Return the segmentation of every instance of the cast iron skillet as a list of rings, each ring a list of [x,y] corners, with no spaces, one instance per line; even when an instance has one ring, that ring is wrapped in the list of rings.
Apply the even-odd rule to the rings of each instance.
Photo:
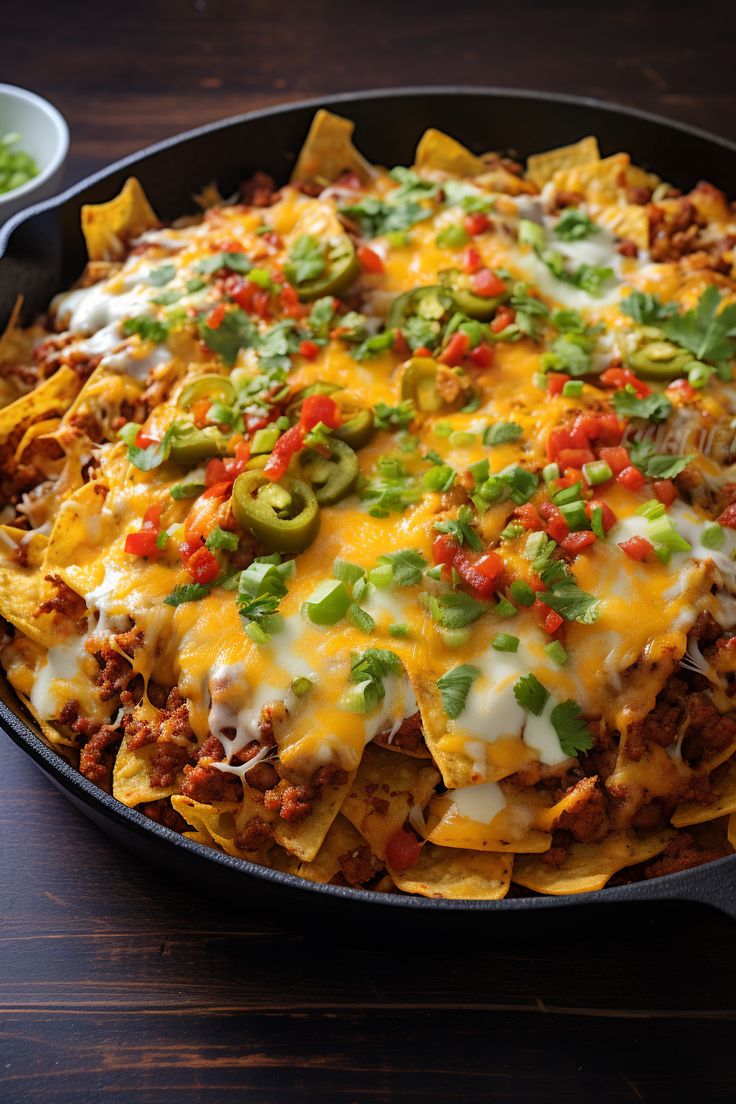
[[[270,108],[205,126],[139,152],[73,186],[69,191],[17,215],[0,232],[0,325],[8,316],[18,291],[25,296],[25,321],[44,309],[54,293],[69,286],[80,274],[86,259],[79,223],[80,204],[102,202],[114,196],[131,173],[139,178],[160,217],[167,221],[193,209],[192,194],[214,178],[226,196],[256,169],[268,172],[284,182],[317,107],[327,105],[356,122],[356,143],[369,160],[388,165],[409,163],[419,135],[430,125],[445,130],[476,151],[498,149],[524,156],[596,133],[604,155],[626,149],[637,162],[685,190],[704,178],[736,196],[736,144],[644,113],[613,107],[591,100],[556,95],[494,89],[434,87],[362,92]],[[518,898],[495,902],[450,901],[388,895],[312,883],[215,852],[188,840],[117,802],[84,778],[44,744],[6,682],[0,682],[0,726],[85,815],[125,847],[172,876],[210,894],[288,919],[298,912],[299,920],[333,914],[337,923],[367,923],[394,930],[399,923],[424,927],[431,919],[484,922],[486,913],[518,914],[611,902],[686,900],[710,904],[736,918],[736,855],[671,876],[576,896]]]

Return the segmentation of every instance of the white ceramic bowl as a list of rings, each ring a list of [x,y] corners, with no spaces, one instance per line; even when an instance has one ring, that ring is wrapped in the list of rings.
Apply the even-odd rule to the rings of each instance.
[[[33,155],[40,172],[25,184],[9,192],[0,193],[0,225],[18,211],[53,195],[58,191],[69,146],[69,134],[66,122],[57,109],[44,99],[22,88],[0,83],[0,136],[17,131],[21,137],[17,147]]]

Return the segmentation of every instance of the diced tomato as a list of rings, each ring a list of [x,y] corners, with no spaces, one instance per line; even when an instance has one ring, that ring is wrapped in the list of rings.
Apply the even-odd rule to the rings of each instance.
[[[490,324],[491,331],[496,334],[502,332],[507,326],[515,321],[516,314],[512,308],[502,304],[498,309],[495,317]]]
[[[143,516],[142,523],[142,529],[147,530],[153,530],[158,532],[160,528],[161,508],[161,504],[155,503],[146,509]]]
[[[591,499],[585,507],[588,518],[592,518],[593,512],[596,508],[601,508],[601,523],[605,535],[617,522],[616,516],[612,509],[603,501],[599,499]]]
[[[588,530],[581,530],[583,531],[573,532],[561,540],[560,545],[563,550],[574,555],[576,555],[585,548],[595,543],[596,537],[592,531]]]
[[[464,227],[467,234],[472,237],[486,232],[491,227],[491,221],[486,213],[482,212],[475,212],[467,215],[464,220]]]
[[[214,554],[205,547],[201,547],[189,558],[187,569],[196,583],[206,585],[214,581],[220,572],[219,562]]]
[[[380,255],[366,245],[360,245],[357,250],[357,257],[359,262],[366,272],[373,274],[378,274],[384,272],[384,264]]]
[[[223,460],[219,458],[212,458],[207,463],[205,470],[205,486],[209,487],[227,481],[227,473]]]
[[[217,329],[221,325],[226,313],[226,309],[225,304],[221,302],[211,309],[207,315],[206,322],[210,329]]]
[[[600,375],[599,380],[602,386],[615,389],[622,389],[628,385],[632,386],[638,397],[646,397],[652,392],[647,384],[636,376],[628,369],[620,367],[612,367],[607,369]]]
[[[619,542],[619,546],[628,556],[636,561],[644,561],[651,557],[654,551],[654,545],[646,539],[640,536],[634,536],[622,542]]]
[[[494,355],[494,350],[485,342],[481,342],[476,347],[471,350],[469,355],[470,359],[475,366],[482,369],[488,368],[492,363]]]
[[[311,360],[316,358],[319,352],[319,347],[315,342],[308,340],[301,340],[299,347],[299,353],[304,357]]]
[[[728,505],[717,519],[719,524],[728,528],[736,529],[736,502],[735,502]]]
[[[414,350],[414,355],[418,357],[431,357],[432,355],[431,350],[424,346],[422,346]]]
[[[486,298],[490,298],[502,295],[506,292],[506,284],[497,275],[487,268],[482,268],[474,274],[471,283],[471,287],[474,294]]]
[[[490,552],[484,554],[480,568],[477,561],[472,561],[462,549],[457,549],[452,565],[467,585],[482,596],[487,596],[494,592],[497,586],[497,579],[503,568],[503,561],[496,553]]]
[[[184,524],[184,531],[185,545],[180,546],[180,553],[184,559],[201,545],[217,523],[218,512],[222,505],[222,498],[229,493],[230,484],[215,484],[209,491],[225,487],[224,494],[212,494],[208,491],[193,501]]]
[[[279,304],[284,315],[288,317],[295,318],[303,317],[308,308],[299,300],[298,294],[294,288],[289,284],[285,284],[279,293]]]
[[[628,449],[622,446],[615,447],[601,447],[598,452],[599,459],[607,463],[615,476],[626,468],[630,466],[630,458]]]
[[[336,428],[342,423],[342,414],[337,402],[328,395],[315,394],[306,397],[303,403],[300,418],[300,423],[303,431],[311,431],[317,424],[322,423],[330,428]],[[288,436],[289,430],[284,436]]]
[[[233,480],[229,478],[221,482],[216,483],[208,487],[202,494],[202,499],[222,499],[226,497],[230,494],[230,490]]]
[[[203,398],[195,401],[192,406],[192,413],[195,426],[200,429],[204,428],[207,424],[207,418],[208,412],[212,404],[209,399]]]
[[[465,273],[470,274],[476,273],[482,266],[482,260],[480,255],[476,249],[472,246],[468,246],[464,251],[463,258],[463,268]]]
[[[547,391],[548,395],[553,396],[561,394],[565,384],[570,381],[572,377],[566,373],[550,372],[546,374],[547,386]]]
[[[684,379],[675,379],[667,386],[666,391],[670,396],[676,396],[686,402],[691,401],[698,398],[698,391],[692,387],[688,380]]]
[[[443,564],[448,567],[452,565],[458,550],[458,544],[447,534],[441,534],[434,539],[432,548],[434,564]]]
[[[666,506],[670,505],[675,501],[678,496],[678,491],[676,486],[671,479],[655,480],[652,485],[652,489],[657,499]]]
[[[538,530],[542,529],[543,525],[539,512],[534,504],[528,502],[517,507],[514,511],[515,516],[523,527],[527,530]]]
[[[270,295],[269,291],[263,288],[257,287],[253,295],[253,311],[260,317],[264,319],[268,318],[270,314]]]
[[[640,490],[645,485],[646,479],[639,470],[633,466],[629,466],[617,474],[616,481],[623,486],[632,491]]]
[[[550,502],[545,502],[540,505],[539,510],[540,516],[544,519],[546,531],[549,537],[558,542],[562,540],[569,532],[569,527],[563,515],[558,506]]]
[[[148,558],[154,558],[161,554],[161,551],[156,547],[157,533],[154,529],[144,529],[128,534],[126,537],[124,549],[127,554]]]
[[[568,448],[560,450],[557,456],[558,463],[563,469],[572,468],[580,469],[585,464],[594,461],[595,457],[591,449],[587,448]]]
[[[542,627],[549,635],[554,634],[561,626],[564,620],[562,616],[545,604],[541,599],[537,599],[534,603],[533,607],[539,615]]]
[[[400,329],[395,329],[392,349],[399,357],[406,357],[410,355],[411,350],[407,341],[403,333]]]
[[[589,451],[589,440],[577,418],[575,423],[570,428],[558,427],[550,432],[546,446],[547,459],[551,461],[559,460],[560,453],[564,450],[584,450]],[[594,459],[591,453],[590,460]],[[573,466],[572,460],[569,465]]]
[[[412,833],[402,828],[396,832],[389,838],[386,848],[386,856],[389,866],[398,871],[402,871],[416,864],[420,856],[421,848],[417,837]]]
[[[603,413],[597,415],[598,429],[595,438],[597,444],[607,447],[618,445],[622,438],[625,426],[621,423],[616,415],[612,413]]]
[[[453,367],[461,364],[468,351],[470,344],[470,338],[465,332],[456,331],[451,337],[446,347],[437,359],[442,364]]]
[[[303,448],[305,436],[305,427],[301,424],[297,424],[285,432],[277,441],[263,471],[267,478],[273,481],[279,480],[286,472],[293,456]]]
[[[233,276],[227,280],[225,286],[227,293],[236,303],[240,307],[247,312],[251,311],[253,303],[253,298],[257,285],[238,276]]]
[[[135,441],[135,447],[142,449],[145,449],[151,446],[159,443],[159,439],[150,436],[141,431],[139,431],[136,436]]]

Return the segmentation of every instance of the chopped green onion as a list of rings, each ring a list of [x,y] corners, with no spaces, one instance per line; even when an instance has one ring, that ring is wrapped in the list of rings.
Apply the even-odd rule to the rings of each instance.
[[[715,371],[713,367],[699,362],[695,362],[688,372],[688,381],[693,388],[700,389],[704,388]]]
[[[582,481],[576,481],[575,483],[556,492],[552,497],[553,504],[560,506],[580,500],[582,493]]]
[[[579,530],[589,528],[589,521],[584,504],[581,500],[560,505],[559,508],[568,526],[572,530]]]
[[[609,481],[613,476],[612,470],[607,462],[600,460],[584,464],[582,468],[583,474],[587,483],[591,486],[595,486]]]
[[[348,607],[345,616],[347,621],[355,628],[364,633],[368,634],[372,633],[375,627],[375,619],[358,605],[353,602]]]
[[[462,648],[467,644],[470,638],[470,629],[467,627],[460,627],[456,628],[448,628],[440,630],[445,646],[451,649]]]
[[[525,531],[524,527],[521,525],[510,523],[501,532],[499,536],[501,541],[510,541],[522,535]]]
[[[704,527],[701,536],[701,541],[704,547],[713,550],[718,550],[723,546],[725,535],[722,526],[717,523]]]
[[[333,564],[333,576],[348,586],[351,586],[365,576],[365,570],[360,566],[338,558],[336,558]]]
[[[562,390],[562,396],[568,398],[578,398],[582,396],[583,392],[583,381],[579,380],[569,380],[564,383]]]
[[[670,549],[665,545],[661,544],[655,547],[655,555],[658,561],[664,564],[669,563],[672,554]]]
[[[433,433],[437,436],[443,438],[449,438],[453,431],[452,424],[445,421],[440,421],[435,424],[433,428]]]
[[[436,236],[435,240],[437,245],[441,248],[462,248],[468,243],[469,239],[468,235],[462,225],[456,224],[451,224],[442,229]]]
[[[403,638],[410,636],[410,628],[408,623],[396,623],[398,624],[393,624],[388,627],[388,631],[391,636]]]
[[[320,625],[334,625],[344,617],[351,603],[350,597],[344,584],[338,580],[327,580],[319,584],[309,600],[304,603],[304,609],[307,616],[312,623]]]
[[[592,531],[599,540],[604,540],[606,535],[603,524],[603,510],[601,506],[596,506],[591,510],[590,521],[590,525]]]
[[[548,485],[560,478],[560,472],[559,465],[554,462],[550,462],[544,468],[542,474],[544,482]]]
[[[512,582],[509,588],[509,591],[514,601],[524,606],[531,606],[534,602],[536,598],[536,593],[526,581],[521,579],[517,579]]]
[[[492,641],[492,646],[495,650],[503,652],[517,652],[519,647],[520,641],[519,637],[506,633],[499,633]]]
[[[689,542],[678,533],[669,517],[663,516],[648,521],[647,530],[647,537],[655,546],[661,544],[671,552],[688,552],[693,550]]]
[[[488,503],[492,503],[500,500],[507,494],[507,488],[501,479],[495,476],[491,476],[483,482],[479,489],[479,496]]]
[[[558,641],[554,641],[544,646],[545,652],[552,661],[560,666],[566,663],[568,656],[566,651],[562,644]]]
[[[455,448],[470,446],[476,442],[476,434],[468,431],[455,431],[450,434],[449,441],[450,445]]]
[[[390,586],[393,580],[393,570],[391,564],[380,564],[369,572],[368,578],[370,583],[381,589]]]
[[[501,597],[492,611],[502,618],[507,618],[513,616],[517,613],[517,608],[509,601],[505,598]]]
[[[489,478],[489,461],[485,459],[470,465],[468,469],[474,480],[476,486],[479,487]]]
[[[170,489],[170,494],[175,500],[179,500],[197,497],[204,491],[205,487],[204,483],[194,482],[188,483],[180,483],[173,485]]]
[[[302,697],[309,693],[313,686],[312,680],[304,676],[299,676],[293,680],[290,687],[295,696]]]
[[[279,429],[274,426],[270,426],[256,431],[252,439],[251,446],[251,454],[256,455],[270,453],[275,445],[280,435]]]
[[[650,499],[637,508],[636,514],[652,520],[661,517],[665,514],[665,507],[663,503],[656,499]]]

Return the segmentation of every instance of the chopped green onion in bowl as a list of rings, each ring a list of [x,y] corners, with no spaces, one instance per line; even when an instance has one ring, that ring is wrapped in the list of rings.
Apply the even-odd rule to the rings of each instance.
[[[21,140],[21,135],[16,132],[10,132],[0,137],[0,194],[5,194],[23,186],[39,174],[39,168],[34,158],[22,149],[13,149]]]

